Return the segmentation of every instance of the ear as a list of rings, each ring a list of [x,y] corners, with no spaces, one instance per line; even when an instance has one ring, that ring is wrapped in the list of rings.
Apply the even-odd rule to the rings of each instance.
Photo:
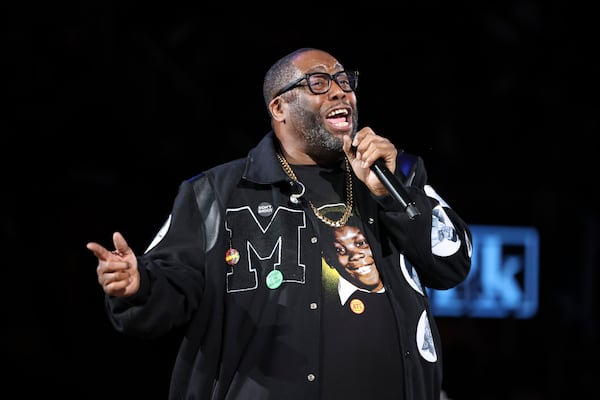
[[[270,103],[269,104],[269,110],[272,116],[272,117],[275,121],[282,122],[285,120],[285,103],[281,98],[281,96],[277,96],[276,98],[272,99]]]

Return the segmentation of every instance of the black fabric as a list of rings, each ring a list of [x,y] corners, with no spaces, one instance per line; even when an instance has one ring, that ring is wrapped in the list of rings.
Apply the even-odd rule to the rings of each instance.
[[[391,399],[400,400],[403,386],[401,355],[396,324],[387,293],[373,293],[357,290],[347,299],[341,299],[337,289],[340,277],[334,267],[335,251],[327,250],[331,236],[325,233],[334,229],[319,221],[320,240],[329,263],[323,266],[323,288],[321,344],[321,394],[323,399],[336,399],[353,400],[376,399],[380,400]],[[291,166],[299,180],[307,187],[306,198],[327,214],[327,204],[346,203],[346,176],[341,164],[328,167],[297,165]],[[360,218],[351,218],[346,224],[364,232]],[[336,220],[341,216],[343,209],[334,206],[335,211],[328,214],[331,219]]]
[[[306,188],[306,193],[305,198],[313,203],[317,207],[326,203],[345,202],[345,172],[342,168],[342,163],[325,167],[314,165],[293,165],[291,166],[298,179]]]
[[[336,399],[355,400],[374,399],[383,400],[390,399],[400,400],[403,392],[403,376],[401,366],[401,355],[395,323],[387,294],[357,291],[342,305],[336,296],[329,296],[324,303],[323,318],[322,368],[322,399]],[[351,310],[355,301],[365,308],[360,314]]]

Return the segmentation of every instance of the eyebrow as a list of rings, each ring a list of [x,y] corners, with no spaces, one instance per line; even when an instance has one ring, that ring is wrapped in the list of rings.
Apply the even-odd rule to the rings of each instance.
[[[325,71],[329,70],[325,64],[316,64],[308,69],[308,72],[323,72],[321,71],[316,71],[321,69]],[[343,66],[338,62],[337,62],[333,65],[333,69],[336,71],[340,71],[344,70]]]

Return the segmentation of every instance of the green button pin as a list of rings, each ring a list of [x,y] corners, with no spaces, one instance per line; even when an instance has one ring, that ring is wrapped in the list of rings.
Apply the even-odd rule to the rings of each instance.
[[[283,274],[278,270],[273,270],[267,275],[266,280],[267,287],[271,289],[275,289],[277,288],[282,284],[283,280]]]

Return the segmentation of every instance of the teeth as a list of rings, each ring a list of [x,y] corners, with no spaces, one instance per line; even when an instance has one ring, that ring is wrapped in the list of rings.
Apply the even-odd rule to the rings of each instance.
[[[356,272],[360,274],[361,275],[367,274],[371,272],[371,265],[367,265],[369,266],[363,266],[357,269],[356,268]]]
[[[338,127],[339,128],[345,127],[349,125],[349,123],[345,121],[341,122],[339,122],[334,124],[334,126]]]
[[[328,114],[328,117],[333,117],[339,115],[347,115],[347,110],[343,109],[337,109],[339,110],[335,110]]]

